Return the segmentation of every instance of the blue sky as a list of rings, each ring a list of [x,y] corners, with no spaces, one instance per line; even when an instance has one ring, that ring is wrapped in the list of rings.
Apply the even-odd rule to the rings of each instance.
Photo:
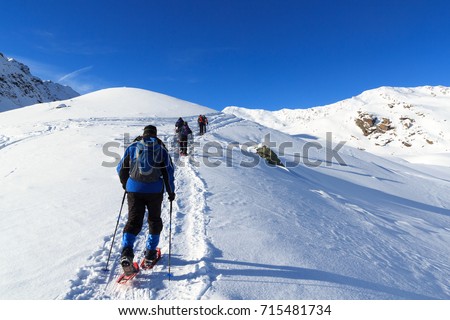
[[[273,110],[283,108],[302,108],[329,104],[358,94],[365,90],[385,86],[450,85],[450,1],[382,0],[219,0],[121,0],[77,0],[25,0],[1,1],[0,13],[0,51],[30,66],[32,73],[44,79],[68,84],[81,93],[117,86],[137,87],[163,93],[220,110],[229,105]]]

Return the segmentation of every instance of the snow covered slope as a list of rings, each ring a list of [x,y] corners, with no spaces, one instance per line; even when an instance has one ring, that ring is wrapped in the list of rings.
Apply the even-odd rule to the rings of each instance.
[[[374,153],[382,155],[394,155],[415,162],[445,165],[450,166],[450,88],[440,86],[434,87],[427,86],[414,88],[404,88],[384,87],[366,91],[355,97],[327,106],[296,110],[284,109],[277,111],[256,110],[234,107],[225,108],[224,112],[257,122],[272,128],[294,135],[298,135],[305,138],[325,140],[326,132],[332,132],[334,138],[339,141],[345,141],[348,145]]]
[[[0,201],[1,239],[4,246],[0,261],[0,299],[450,299],[450,293],[450,199],[447,192],[450,185],[450,173],[441,167],[403,163],[345,146],[339,150],[339,157],[324,148],[311,148],[307,159],[296,154],[307,147],[309,142],[243,119],[169,97],[141,90],[116,88],[101,91],[67,101],[68,108],[56,109],[57,103],[43,104],[3,113],[0,119]],[[163,217],[165,224],[160,245],[164,256],[154,270],[142,272],[128,285],[119,285],[114,282],[119,273],[120,240],[116,239],[108,273],[104,270],[123,193],[114,168],[115,155],[123,154],[124,138],[137,136],[147,124],[156,124],[160,138],[166,141],[176,165],[176,196],[172,217],[172,282],[168,283],[168,203],[164,200]],[[195,136],[195,146],[191,157],[178,157],[173,135],[174,123],[180,115],[192,123],[200,113],[209,115],[210,124],[205,136]],[[286,168],[269,166],[254,155],[254,147],[269,137],[277,151],[282,146]],[[145,243],[145,231],[136,242],[136,255],[141,258]],[[126,220],[126,211],[119,221],[119,236]],[[10,269],[18,271],[11,277]]]
[[[80,95],[71,88],[50,81],[43,81],[30,73],[29,67],[11,58],[7,58],[0,52],[0,112],[17,108],[38,103],[68,99]]]

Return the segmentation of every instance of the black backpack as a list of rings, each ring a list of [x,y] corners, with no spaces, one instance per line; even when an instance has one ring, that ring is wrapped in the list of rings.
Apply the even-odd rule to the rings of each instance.
[[[161,165],[163,162],[163,153],[161,147],[157,142],[147,143],[142,140],[137,142],[136,149],[135,157],[130,166],[130,177],[134,180],[141,182],[149,183],[158,181],[162,175],[161,170]]]

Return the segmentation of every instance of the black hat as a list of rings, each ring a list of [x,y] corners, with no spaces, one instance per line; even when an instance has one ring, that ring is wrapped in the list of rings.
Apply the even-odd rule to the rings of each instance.
[[[157,134],[157,129],[156,127],[152,125],[149,125],[144,128],[143,136],[156,136]]]

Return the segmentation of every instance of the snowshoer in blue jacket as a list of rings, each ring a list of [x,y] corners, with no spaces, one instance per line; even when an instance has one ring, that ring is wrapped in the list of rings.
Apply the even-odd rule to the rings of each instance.
[[[127,191],[128,209],[128,220],[123,230],[122,243],[121,265],[126,273],[133,264],[134,254],[133,248],[136,237],[140,232],[142,228],[146,208],[148,212],[148,220],[149,232],[146,244],[145,258],[146,263],[150,263],[157,258],[157,251],[156,251],[163,225],[161,217],[161,208],[164,190],[168,193],[170,202],[175,199],[174,168],[170,155],[161,140],[157,138],[157,127],[150,125],[144,128],[142,139],[134,142],[127,148],[123,157],[117,167],[117,169],[123,188]]]

